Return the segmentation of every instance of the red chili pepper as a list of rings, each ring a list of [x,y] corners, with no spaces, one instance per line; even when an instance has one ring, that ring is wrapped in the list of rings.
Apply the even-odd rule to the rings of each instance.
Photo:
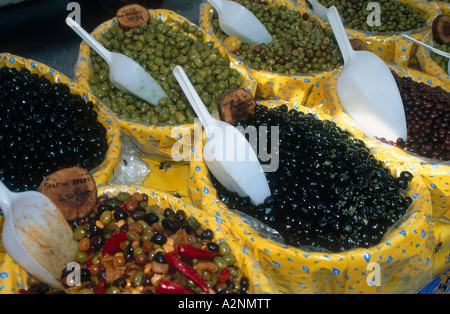
[[[221,273],[221,274],[218,279],[220,282],[224,283],[229,280],[230,276],[231,276],[231,272],[228,268],[224,268]]]
[[[192,291],[180,285],[168,280],[164,279],[160,279],[156,288],[156,292],[159,294],[195,294]]]
[[[34,292],[29,290],[21,289],[19,290],[19,294],[37,294]]]
[[[102,250],[102,254],[105,256],[106,255],[112,255],[116,253],[119,248],[121,243],[125,241],[127,238],[127,234],[128,233],[124,232],[112,236],[111,238],[107,240]]]
[[[103,281],[99,281],[97,285],[94,289],[95,293],[98,294],[105,294],[106,292],[105,286],[105,282]]]
[[[210,259],[215,257],[219,255],[219,253],[217,252],[206,250],[192,246],[192,245],[180,243],[179,245],[178,243],[176,250],[177,250],[177,254],[184,257],[194,258],[205,259]]]
[[[209,290],[208,287],[202,277],[198,274],[196,270],[191,267],[187,264],[180,260],[180,259],[176,254],[176,253],[172,251],[165,254],[166,261],[167,261],[169,265],[173,267],[176,270],[183,274],[190,279],[205,292],[209,294]]]

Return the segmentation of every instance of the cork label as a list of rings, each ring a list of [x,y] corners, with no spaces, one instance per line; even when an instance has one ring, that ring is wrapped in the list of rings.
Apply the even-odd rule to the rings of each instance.
[[[116,16],[119,25],[122,29],[127,30],[138,27],[142,23],[147,23],[150,19],[150,15],[148,11],[145,7],[136,4],[132,4],[123,7],[118,10]]]
[[[91,174],[87,170],[80,167],[74,167],[60,170],[45,178],[37,190],[44,194],[55,204],[57,208],[61,210],[67,220],[72,221],[78,218],[82,218],[89,214],[96,203],[97,199],[97,189],[95,181]]]

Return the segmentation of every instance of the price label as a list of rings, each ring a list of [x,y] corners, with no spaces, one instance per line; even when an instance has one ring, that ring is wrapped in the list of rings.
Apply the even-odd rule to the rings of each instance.
[[[63,214],[66,219],[70,221],[87,216],[96,204],[97,200],[97,188],[96,183],[90,172],[83,168],[78,167],[63,169],[52,174],[45,178],[37,190],[49,198]]]

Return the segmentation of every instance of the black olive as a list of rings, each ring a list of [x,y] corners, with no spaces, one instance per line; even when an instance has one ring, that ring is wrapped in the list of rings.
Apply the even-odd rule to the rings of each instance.
[[[153,213],[147,213],[147,214],[142,217],[142,218],[145,222],[151,226],[153,224],[159,221],[159,216],[157,214]]]
[[[203,239],[212,240],[214,236],[214,232],[210,229],[205,229],[201,234],[201,238]]]
[[[113,207],[107,204],[101,204],[97,207],[97,211],[100,216],[104,211],[108,210],[111,211],[112,211]]]
[[[105,237],[102,235],[100,235],[96,237],[91,241],[91,248],[96,251],[100,250],[104,245],[106,242]]]
[[[175,219],[174,219],[167,218],[162,220],[162,224],[164,228],[169,230],[175,233],[175,232],[179,230],[182,225],[180,221]]]
[[[206,245],[209,251],[219,252],[219,245],[217,243],[213,242],[208,242]]]
[[[167,239],[167,238],[164,234],[160,233],[155,233],[151,240],[153,242],[156,244],[160,245],[164,245],[166,243]]]
[[[159,263],[166,264],[167,264],[167,261],[166,261],[164,252],[160,251],[159,251],[157,252],[156,252],[153,258],[153,260]]]

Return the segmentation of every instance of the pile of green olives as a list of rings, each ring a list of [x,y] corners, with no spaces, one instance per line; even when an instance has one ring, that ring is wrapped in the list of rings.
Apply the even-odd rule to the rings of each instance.
[[[167,125],[190,123],[194,122],[195,114],[172,72],[173,68],[177,65],[182,66],[203,102],[211,113],[216,111],[219,97],[223,91],[241,86],[243,81],[238,70],[231,68],[229,58],[221,55],[219,50],[212,41],[205,41],[204,34],[198,27],[187,22],[176,21],[170,18],[165,21],[155,18],[146,23],[142,23],[139,27],[126,31],[118,27],[112,27],[101,36],[100,43],[109,50],[124,54],[137,62],[147,70],[158,82],[169,97],[161,99],[158,105],[154,106],[122,92],[115,88],[109,80],[109,68],[107,64],[95,51],[91,50],[91,62],[93,74],[88,81],[94,94],[118,116],[134,121],[148,123],[153,125],[162,123]]]
[[[300,75],[307,73],[330,71],[343,65],[343,59],[333,33],[329,30],[325,30],[318,21],[306,14],[299,11],[290,10],[284,5],[279,6],[271,5],[267,2],[260,1],[236,0],[236,2],[246,7],[260,20],[272,36],[273,40],[270,44],[251,45],[242,44],[238,50],[232,51],[255,70],[266,70],[276,72],[281,74]],[[220,28],[217,14],[215,14],[212,23],[215,35],[224,42],[227,36]]]
[[[369,15],[374,11],[368,9],[368,4],[374,1],[369,0],[321,0],[321,4],[328,8],[334,5],[337,9],[341,16],[345,21],[346,28],[372,32],[400,32],[419,29],[425,27],[427,21],[422,17],[422,13],[416,10],[406,3],[395,0],[383,0],[375,2],[380,5],[380,12],[381,24],[372,26],[367,23]]]

